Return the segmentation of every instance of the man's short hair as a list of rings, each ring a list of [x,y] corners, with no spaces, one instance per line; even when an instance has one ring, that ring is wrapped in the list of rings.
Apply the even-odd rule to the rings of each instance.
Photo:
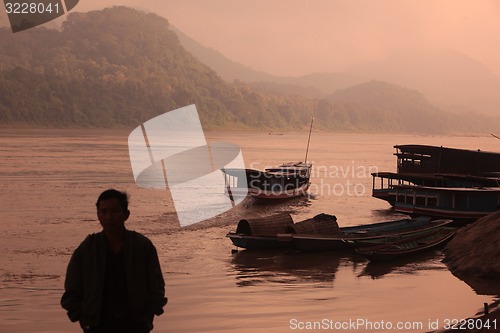
[[[100,194],[97,200],[96,205],[97,209],[99,209],[99,203],[102,201],[110,199],[117,199],[120,205],[124,211],[128,211],[128,195],[126,192],[113,189],[108,189]]]

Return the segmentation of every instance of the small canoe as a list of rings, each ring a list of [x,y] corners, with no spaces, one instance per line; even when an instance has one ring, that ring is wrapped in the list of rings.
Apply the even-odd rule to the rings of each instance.
[[[457,228],[446,226],[442,226],[431,231],[420,234],[416,236],[388,243],[375,245],[365,241],[358,243],[358,247],[355,251],[372,261],[379,260],[390,260],[416,254],[436,248],[443,245],[453,237]]]

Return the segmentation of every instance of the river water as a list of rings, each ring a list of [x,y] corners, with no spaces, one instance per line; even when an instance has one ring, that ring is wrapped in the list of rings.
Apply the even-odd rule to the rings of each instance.
[[[128,191],[131,197],[130,209],[132,214],[127,226],[148,236],[157,247],[165,279],[169,302],[163,315],[155,319],[155,332],[266,332],[377,332],[392,331],[423,332],[445,325],[446,321],[471,316],[482,308],[483,303],[493,300],[492,296],[479,295],[466,284],[453,276],[442,262],[442,254],[438,251],[414,258],[383,265],[374,265],[350,252],[310,253],[304,254],[267,251],[231,253],[232,245],[225,235],[234,229],[239,218],[262,216],[280,211],[290,212],[296,222],[321,213],[336,214],[340,227],[398,219],[404,217],[392,211],[387,203],[371,197],[371,171],[396,171],[395,144],[425,144],[498,151],[498,141],[486,136],[472,137],[326,133],[313,133],[308,158],[314,165],[310,197],[269,204],[248,199],[228,212],[204,222],[181,228],[178,224],[172,202],[165,190],[137,188],[132,174],[127,145],[128,130],[0,130],[0,327],[0,332],[80,332],[78,325],[70,322],[59,305],[66,266],[73,251],[87,234],[101,230],[95,215],[94,203],[99,193],[110,187]],[[233,143],[241,146],[246,166],[258,168],[304,159],[308,133],[206,132],[207,140]]]

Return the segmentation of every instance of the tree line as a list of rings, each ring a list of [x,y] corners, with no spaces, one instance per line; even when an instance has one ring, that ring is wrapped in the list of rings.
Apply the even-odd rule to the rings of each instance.
[[[318,99],[259,91],[243,83],[230,83],[221,79],[217,73],[199,61],[182,47],[167,20],[154,14],[146,13],[124,7],[115,7],[86,13],[70,13],[60,30],[37,28],[14,34],[6,29],[0,29],[0,125],[9,126],[20,124],[38,126],[110,127],[120,125],[133,127],[165,112],[191,104],[196,104],[204,128],[300,129],[307,128],[311,115],[318,119],[315,126],[325,130],[346,130],[398,132],[402,131],[421,132],[445,132],[458,128],[470,128],[471,120],[449,116],[426,104],[425,97],[416,98],[403,89],[394,99],[400,104],[389,106],[383,101],[362,101],[367,87],[353,87],[351,92]],[[393,91],[394,86],[372,83],[378,89]],[[405,101],[410,104],[420,103],[421,108],[405,110]]]

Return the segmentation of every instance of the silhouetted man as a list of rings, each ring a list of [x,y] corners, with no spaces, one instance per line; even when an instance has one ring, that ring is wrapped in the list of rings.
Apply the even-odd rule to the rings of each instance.
[[[128,199],[126,193],[111,189],[101,193],[96,204],[98,218],[103,228],[101,232],[89,235],[74,252],[68,265],[65,282],[65,291],[61,300],[62,307],[67,310],[70,320],[74,322],[79,321],[85,333],[147,333],[153,329],[153,316],[163,314],[163,307],[166,303],[163,276],[155,247],[148,238],[134,231],[127,230],[124,225],[130,214],[128,207]]]

